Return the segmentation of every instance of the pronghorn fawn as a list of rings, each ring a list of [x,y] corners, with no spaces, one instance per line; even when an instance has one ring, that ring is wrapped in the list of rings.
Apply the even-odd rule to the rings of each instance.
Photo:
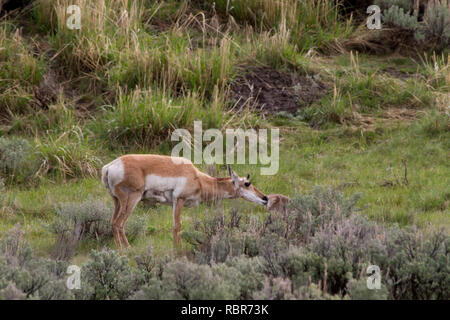
[[[267,201],[266,207],[267,211],[273,211],[281,213],[286,213],[288,204],[290,203],[290,198],[286,196],[279,194],[271,194],[267,196],[268,200],[268,203]]]
[[[241,178],[234,173],[229,165],[227,166],[230,177],[222,178],[215,178],[200,171],[188,160],[184,158],[156,155],[124,155],[105,165],[102,169],[102,181],[113,199],[114,203],[114,211],[111,221],[115,243],[119,248],[128,247],[129,243],[125,234],[124,225],[130,215],[139,201],[144,200],[156,201],[163,204],[172,205],[173,213],[173,236],[175,245],[180,245],[181,241],[179,234],[181,227],[181,211],[183,206],[192,207],[197,205],[201,202],[212,202],[222,199],[242,198],[248,201],[263,205],[267,204],[268,198],[251,184],[249,175],[245,178]]]

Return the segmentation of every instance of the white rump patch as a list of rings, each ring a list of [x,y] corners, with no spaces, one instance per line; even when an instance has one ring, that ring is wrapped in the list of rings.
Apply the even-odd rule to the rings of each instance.
[[[123,181],[124,177],[124,167],[123,163],[121,159],[116,159],[110,163],[105,166],[108,171],[108,183],[111,188],[111,192],[114,193],[114,187],[118,184]]]

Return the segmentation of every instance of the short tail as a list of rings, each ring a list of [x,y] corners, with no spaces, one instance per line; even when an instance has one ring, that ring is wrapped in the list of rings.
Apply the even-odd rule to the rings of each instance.
[[[108,166],[104,166],[102,169],[102,182],[105,186],[110,194],[112,194],[112,191],[109,184],[108,173]]]

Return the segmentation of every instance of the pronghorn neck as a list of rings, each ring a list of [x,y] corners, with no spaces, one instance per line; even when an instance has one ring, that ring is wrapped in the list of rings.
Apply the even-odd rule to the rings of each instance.
[[[201,174],[203,175],[199,176],[201,187],[201,195],[202,201],[215,201],[220,199],[235,198],[236,194],[233,183],[231,178],[218,178],[212,177],[206,174]]]

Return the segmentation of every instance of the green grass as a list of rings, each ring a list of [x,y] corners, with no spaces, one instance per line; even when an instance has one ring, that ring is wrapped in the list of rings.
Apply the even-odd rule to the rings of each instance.
[[[192,126],[195,119],[205,119],[205,126],[216,127],[220,126],[224,117],[219,101],[214,101],[209,104],[205,105],[198,96],[187,96],[182,99],[172,98],[164,93],[149,91],[136,90],[132,93],[127,95],[120,94],[115,107],[108,108],[101,123],[95,122],[91,123],[94,130],[98,131],[101,136],[111,141],[111,146],[115,147],[118,145],[133,145],[151,147],[159,144],[162,140],[166,140],[175,127],[183,128]]]
[[[450,169],[448,163],[448,151],[449,131],[444,127],[430,135],[428,129],[431,119],[422,119],[419,123],[405,124],[399,123],[390,128],[382,128],[370,139],[365,138],[362,132],[349,133],[343,128],[339,128],[317,131],[299,123],[295,132],[283,132],[284,141],[279,152],[281,156],[279,174],[272,176],[260,176],[258,167],[247,165],[234,166],[235,171],[242,175],[250,172],[254,184],[265,193],[280,193],[291,195],[309,193],[317,185],[330,186],[342,190],[347,196],[360,191],[362,195],[359,205],[365,209],[360,212],[381,223],[407,225],[416,224],[422,227],[443,228],[448,231],[450,226],[449,212],[450,196],[448,189]],[[8,193],[8,198],[15,215],[3,219],[2,229],[6,230],[18,222],[25,224],[26,230],[33,230],[28,236],[31,243],[41,252],[46,253],[51,245],[52,239],[45,227],[55,216],[55,207],[58,203],[80,201],[90,196],[106,201],[111,201],[99,179],[86,178],[61,184],[50,180],[42,182],[39,187],[29,190],[14,185]],[[142,251],[151,243],[158,254],[165,254],[172,251],[172,222],[171,207],[161,206],[150,208],[141,203],[133,214],[146,216],[146,236],[137,240],[132,244],[133,248],[127,253],[131,256],[137,252]],[[207,207],[203,205],[196,208],[183,208],[183,229],[196,217],[200,218],[209,212]],[[223,202],[226,207],[238,204],[248,214],[264,214],[264,208],[238,200]],[[101,244],[91,240],[80,247],[75,261],[86,259],[91,248],[100,248]],[[407,159],[408,185],[403,182],[404,168],[401,159]],[[219,168],[220,175],[226,175],[224,168]],[[391,181],[393,185],[383,186],[387,181]],[[109,245],[114,246],[111,238]]]
[[[19,29],[12,24],[0,20],[0,115],[7,116],[12,112],[24,113],[31,110],[30,105],[32,101],[33,86],[39,84],[47,70],[48,66],[44,58],[40,57],[34,57]]]

